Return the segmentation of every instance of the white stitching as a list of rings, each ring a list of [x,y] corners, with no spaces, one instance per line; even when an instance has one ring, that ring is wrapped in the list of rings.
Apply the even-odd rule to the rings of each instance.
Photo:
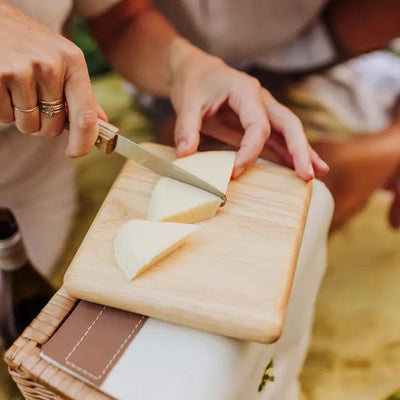
[[[103,313],[107,306],[103,306],[96,317],[86,331],[72,349],[65,359],[66,364],[74,368],[80,372],[90,377],[95,380],[100,380],[111,365],[117,356],[135,332],[144,319],[143,314],[132,330],[122,343],[118,349],[113,355],[107,364],[102,371],[100,375],[96,375],[78,366],[69,360],[69,359],[79,346],[98,320]]]

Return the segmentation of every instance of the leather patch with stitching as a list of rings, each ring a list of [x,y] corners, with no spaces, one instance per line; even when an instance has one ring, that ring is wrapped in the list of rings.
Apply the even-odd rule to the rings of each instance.
[[[64,367],[81,376],[95,385],[100,386],[104,381],[111,370],[144,324],[147,319],[145,316],[108,307],[84,301],[81,301],[55,334],[43,345],[42,353]]]

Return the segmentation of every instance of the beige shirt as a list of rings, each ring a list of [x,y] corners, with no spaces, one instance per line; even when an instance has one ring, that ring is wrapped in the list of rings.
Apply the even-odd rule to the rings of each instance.
[[[335,55],[335,50],[324,26],[318,19],[320,13],[327,3],[327,0],[153,0],[154,5],[169,19],[183,35],[195,44],[238,67],[254,64],[274,69],[285,70],[308,68],[334,61]]]
[[[48,26],[58,32],[62,32],[65,23],[70,13],[74,10],[79,14],[86,17],[93,17],[104,12],[109,8],[118,3],[121,0],[5,0],[9,3],[18,8],[26,14]]]

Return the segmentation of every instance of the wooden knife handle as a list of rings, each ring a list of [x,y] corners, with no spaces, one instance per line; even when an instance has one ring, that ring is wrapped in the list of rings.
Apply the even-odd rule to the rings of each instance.
[[[116,146],[117,138],[117,134],[119,129],[111,124],[104,121],[98,118],[99,134],[95,146],[102,151],[107,154],[111,154],[114,150]]]

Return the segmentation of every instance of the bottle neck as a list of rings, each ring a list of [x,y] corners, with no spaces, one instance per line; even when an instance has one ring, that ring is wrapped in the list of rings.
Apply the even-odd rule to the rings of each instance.
[[[14,271],[22,267],[28,260],[20,232],[17,232],[8,238],[0,240],[0,270],[7,271]]]

